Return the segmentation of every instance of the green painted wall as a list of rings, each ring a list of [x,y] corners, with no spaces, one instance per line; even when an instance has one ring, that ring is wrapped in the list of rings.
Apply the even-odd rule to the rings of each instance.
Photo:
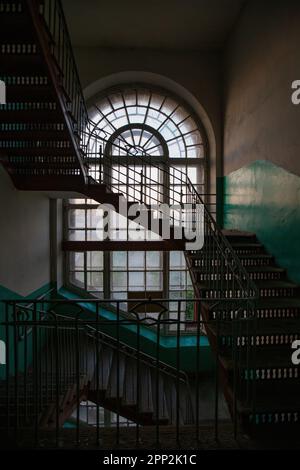
[[[196,336],[190,335],[180,337],[180,368],[186,371],[193,372],[196,368],[196,362],[197,340]],[[175,367],[176,365],[176,336],[164,335],[160,335],[160,341],[159,356],[160,360]],[[51,285],[47,285],[27,297],[23,297],[1,286],[0,285],[0,324],[5,318],[5,305],[1,300],[11,300],[34,299],[46,293],[51,287]],[[142,351],[156,358],[157,350],[157,335],[152,329],[145,327],[141,327],[140,332],[140,346]],[[207,338],[202,336],[200,342],[200,370],[203,372],[210,372],[214,367],[214,359]],[[100,318],[100,330],[114,337],[118,336],[115,324],[116,316],[114,312],[101,308],[99,312]],[[133,347],[137,346],[137,331],[136,326],[127,324],[120,327],[120,340],[125,343]],[[81,304],[84,314],[84,318],[94,320],[95,316],[95,307],[83,299]],[[77,295],[65,289],[61,289],[58,293],[55,294],[55,298],[65,299],[69,300],[78,299]],[[14,341],[13,332],[11,330],[9,340],[9,348],[11,361],[10,374],[13,374],[14,358]],[[57,313],[74,316],[78,309],[70,308],[69,304],[63,304],[57,309]],[[18,344],[20,371],[24,362],[24,342],[21,340]],[[5,328],[0,325],[0,340],[6,341],[6,335]],[[6,371],[5,365],[0,365],[0,378],[4,378]],[[31,351],[28,351],[28,364],[31,364]],[[27,341],[27,345],[31,346],[31,341]]]
[[[193,335],[182,335],[180,338],[180,369],[190,372],[194,372],[196,368],[197,337]],[[159,356],[160,360],[176,368],[176,351],[177,341],[176,336],[166,335],[161,334],[159,340],[160,345],[159,352]],[[140,345],[141,351],[153,357],[157,356],[157,334],[152,328],[140,326]],[[215,361],[207,337],[201,335],[200,344],[199,371],[208,372],[214,369]],[[117,337],[117,329],[115,323],[117,317],[116,313],[100,307],[99,312],[100,320],[99,329],[105,333],[113,337]],[[135,348],[137,345],[137,327],[133,325],[124,324],[119,331],[121,341]],[[80,305],[86,316],[85,318],[94,320],[95,316],[95,304],[84,302],[84,298]],[[64,288],[59,290],[59,295],[63,298],[70,300],[75,299],[79,299],[77,295]],[[72,315],[72,311],[68,311],[69,309],[68,304],[63,304],[56,313]]]
[[[224,214],[224,227],[230,229],[237,229],[255,232],[268,251],[275,256],[277,263],[288,270],[289,278],[300,284],[300,177],[299,177],[268,161],[260,160],[231,173],[225,177],[223,182]]]
[[[6,315],[6,310],[4,300],[13,300],[32,299],[37,298],[46,294],[53,286],[50,284],[46,284],[39,289],[33,292],[29,296],[24,297],[0,285],[0,339],[7,344],[6,331],[5,327],[1,325],[1,321],[5,321]],[[10,369],[10,373],[13,374],[14,362],[14,335],[12,329],[10,329],[9,340]],[[19,362],[20,370],[22,370],[23,361],[24,345],[24,341],[19,341],[18,344],[19,358]],[[4,378],[6,373],[6,366],[1,364],[0,365],[0,378]],[[27,355],[29,363],[30,365],[32,355],[30,349]],[[9,319],[12,319],[12,307],[9,311]],[[28,346],[30,347],[32,341],[28,341]],[[46,296],[45,299],[50,297]]]

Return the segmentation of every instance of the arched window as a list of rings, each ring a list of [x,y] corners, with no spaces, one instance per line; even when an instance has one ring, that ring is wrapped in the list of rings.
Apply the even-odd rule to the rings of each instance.
[[[120,89],[113,89],[107,93],[94,104],[91,114],[91,118],[96,124],[97,129],[109,136],[121,129],[118,137],[120,142],[142,154],[153,155],[162,155],[162,148],[160,148],[160,140],[165,141],[170,159],[205,158],[203,131],[192,112],[188,110],[185,104],[161,91],[137,87],[126,88]]]
[[[91,174],[107,183],[115,192],[122,193],[130,200],[141,200],[142,187],[146,187],[143,202],[168,202],[183,188],[178,188],[176,172],[187,175],[200,193],[206,193],[206,179],[207,158],[205,134],[201,124],[191,110],[179,99],[160,89],[141,86],[126,86],[109,89],[95,100],[90,109],[90,116],[93,123],[87,144]],[[192,286],[183,253],[177,252],[134,252],[81,253],[69,255],[69,283],[86,290],[93,295],[122,299],[153,296],[164,298],[189,298],[193,295]],[[69,239],[92,240],[98,205],[89,200],[71,200],[69,204]],[[99,140],[95,136],[101,137],[103,160],[99,159]]]

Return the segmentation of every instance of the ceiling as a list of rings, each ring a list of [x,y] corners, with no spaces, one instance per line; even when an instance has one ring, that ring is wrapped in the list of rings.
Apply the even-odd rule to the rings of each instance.
[[[241,8],[245,0],[83,0],[62,0],[73,46],[81,46],[123,48],[146,48],[172,50],[197,50],[221,48],[239,14]]]

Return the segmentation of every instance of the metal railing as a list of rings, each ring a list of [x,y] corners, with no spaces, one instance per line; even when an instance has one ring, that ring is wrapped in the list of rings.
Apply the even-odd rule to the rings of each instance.
[[[199,254],[198,267],[202,267],[209,271],[207,275],[207,285],[215,299],[222,297],[239,297],[255,301],[259,297],[257,288],[228,241],[217,224],[211,213],[210,206],[206,201],[206,197],[199,192],[197,185],[192,183],[186,172],[171,166],[164,161],[159,162],[159,158],[153,161],[153,156],[132,154],[132,150],[124,147],[124,143],[119,142],[116,148],[124,153],[110,155],[105,149],[109,146],[115,146],[105,136],[101,138],[101,128],[97,131],[97,125],[90,120],[87,129],[84,134],[83,148],[87,164],[93,163],[91,170],[90,185],[96,185],[104,182],[112,191],[123,195],[130,201],[134,201],[144,204],[147,208],[151,205],[161,205],[163,213],[163,204],[176,208],[183,208],[186,203],[187,210],[168,212],[167,215],[173,226],[185,226],[192,232],[203,231],[204,247],[193,255]],[[151,171],[155,171],[155,177],[151,177]],[[203,211],[199,212],[199,207],[203,207]]]
[[[76,63],[65,17],[62,5],[61,0],[44,0],[36,2],[38,8],[46,30],[50,39],[51,54],[56,66],[59,79],[66,101],[68,111],[72,122],[74,132],[79,138],[79,142],[82,138],[88,122],[88,115]]]
[[[194,300],[198,313],[194,333],[193,341],[186,345],[182,333],[182,323],[190,323],[180,317],[182,299],[176,299],[177,314],[170,317],[168,307],[174,299],[130,301],[131,318],[122,316],[120,306],[123,301],[109,300],[115,307],[115,317],[110,319],[105,315],[108,301],[90,300],[54,300],[5,301],[5,319],[0,322],[1,339],[6,344],[6,360],[0,383],[0,427],[19,447],[58,446],[79,446],[83,438],[88,441],[90,446],[105,446],[107,434],[100,422],[100,408],[106,408],[116,413],[116,423],[109,433],[112,444],[122,447],[122,422],[124,417],[132,421],[131,445],[139,447],[142,434],[147,428],[148,438],[158,445],[164,445],[164,425],[174,426],[174,444],[179,445],[185,437],[185,426],[192,426],[195,439],[195,446],[199,444],[202,425],[210,422],[217,440],[223,421],[230,422],[230,416],[225,412],[221,389],[223,378],[221,355],[234,362],[231,381],[222,384],[228,390],[227,397],[230,413],[234,422],[233,433],[237,434],[239,419],[237,408],[238,399],[247,392],[248,404],[254,405],[253,381],[245,381],[240,369],[248,366],[245,360],[254,353],[249,344],[242,348],[239,341],[240,331],[246,323],[249,334],[253,334],[255,324],[254,317],[245,319],[237,298],[225,303],[228,314],[233,310],[238,313],[234,318],[221,319],[213,314],[216,308],[215,304],[199,299]],[[87,400],[94,403],[96,414],[94,425],[87,429],[80,417],[80,403]],[[201,335],[202,327],[215,337],[215,360],[211,357]],[[176,336],[168,352],[162,332],[166,323],[175,327]],[[74,430],[68,431],[64,426],[75,412]],[[156,333],[152,337],[147,334],[149,322],[156,326]],[[146,308],[152,312],[148,317],[140,317],[140,310]],[[32,331],[20,337],[19,329]],[[87,314],[86,304],[92,308],[93,314]],[[157,314],[153,317],[153,306],[158,308]],[[207,398],[207,386],[211,391]]]
[[[115,192],[124,194],[128,199],[147,204],[155,203],[160,204],[167,203],[172,206],[181,206],[189,203],[192,207],[192,216],[190,212],[187,220],[187,211],[182,211],[178,216],[178,210],[169,215],[174,226],[187,223],[192,231],[200,229],[204,231],[204,249],[198,254],[202,257],[201,265],[210,271],[207,280],[211,293],[215,298],[224,296],[224,272],[226,280],[226,295],[233,296],[237,295],[243,298],[254,299],[258,297],[257,289],[221,231],[217,226],[212,216],[207,198],[202,196],[204,185],[200,184],[200,189],[192,183],[186,173],[174,167],[170,167],[166,162],[159,162],[148,155],[138,155],[120,139],[115,142],[111,142],[108,137],[96,124],[89,120],[66,22],[62,6],[60,0],[45,0],[38,3],[42,17],[52,42],[52,54],[57,64],[59,70],[63,88],[68,98],[69,110],[74,122],[74,129],[80,138],[82,153],[86,163],[90,166],[89,184],[105,183]],[[204,216],[194,209],[198,205],[202,205],[204,209]],[[210,261],[212,252],[220,257],[219,261]],[[108,147],[115,149],[111,154],[103,151]],[[151,171],[157,171],[156,177],[151,177]]]

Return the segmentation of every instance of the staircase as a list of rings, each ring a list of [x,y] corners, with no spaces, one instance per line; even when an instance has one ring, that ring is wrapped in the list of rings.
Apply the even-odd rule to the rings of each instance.
[[[69,42],[69,37],[64,34],[65,22],[59,2],[27,1],[0,1],[1,40],[1,79],[5,82],[7,89],[7,105],[0,105],[1,137],[0,155],[2,163],[10,175],[16,187],[21,189],[44,182],[46,190],[51,180],[55,191],[55,178],[59,187],[68,181],[78,185],[85,185],[85,171],[80,148],[81,130],[85,124],[84,111],[84,102],[79,81],[74,68],[72,52]]]
[[[279,267],[254,234],[235,231],[224,231],[224,234],[250,277],[255,283],[259,291],[259,299],[253,309],[253,319],[242,321],[236,330],[231,322],[238,317],[247,319],[246,312],[233,303],[217,300],[214,307],[208,301],[202,308],[201,312],[204,319],[208,322],[206,330],[211,345],[218,357],[220,366],[219,374],[223,385],[223,391],[233,417],[253,436],[261,435],[266,439],[270,430],[274,438],[277,430],[282,438],[286,435],[293,435],[300,418],[299,367],[292,364],[292,342],[300,337],[300,287],[289,281],[285,270]],[[227,272],[226,264],[212,250],[206,249],[201,252],[186,252],[187,261],[197,295],[207,299],[220,298],[220,291],[229,297],[238,294],[235,290],[228,292],[228,283],[232,276]],[[208,267],[212,265],[218,265],[218,272],[213,274]],[[231,345],[236,341],[236,356],[232,357]]]
[[[88,400],[117,414],[141,425],[175,425],[177,419],[181,425],[194,423],[194,412],[188,378],[186,374],[115,339],[89,325],[76,323],[72,318],[59,315],[55,318],[56,326],[46,316],[42,321],[48,325],[26,337],[26,352],[35,346],[37,354],[33,356],[33,362],[26,371],[21,372],[23,361],[27,360],[27,354],[21,354],[20,362],[17,366],[18,373],[9,377],[7,381],[0,381],[0,428],[24,430],[36,427],[39,431],[49,429],[55,430],[61,428],[79,406],[81,401]],[[36,344],[37,340],[42,340],[42,349]]]
[[[172,195],[168,203],[177,205],[190,204],[192,208],[191,230],[203,230],[204,246],[201,250],[185,252],[197,299],[201,299],[201,317],[196,320],[205,322],[205,329],[216,358],[218,374],[236,429],[240,423],[250,434],[264,428],[289,429],[298,423],[300,409],[298,368],[291,363],[291,342],[300,336],[299,322],[300,300],[299,288],[288,280],[285,270],[278,267],[253,233],[223,232],[218,228],[207,207],[186,174],[162,164],[156,168],[166,175],[172,170],[180,190]],[[0,105],[0,159],[17,189],[24,190],[67,191],[80,194],[99,202],[112,204],[119,211],[120,196],[124,197],[127,209],[135,202],[144,202],[151,226],[154,218],[146,189],[148,181],[142,179],[140,195],[134,198],[121,191],[121,173],[113,180],[109,179],[112,160],[102,151],[106,140],[91,130],[61,3],[57,0],[0,1],[1,75],[7,86],[7,105]],[[65,346],[59,351],[69,367],[65,370],[48,361],[47,350],[42,356],[38,376],[35,368],[1,383],[0,392],[3,399],[0,414],[10,425],[33,426],[45,428],[62,424],[72,413],[82,399],[88,399],[139,424],[186,424],[194,422],[197,409],[191,405],[189,384],[185,375],[160,362],[154,367],[153,359],[125,345],[116,349],[115,339],[93,331],[60,331],[67,336],[69,341],[62,341],[50,332],[47,337],[50,345],[57,341]],[[165,249],[184,249],[185,239],[177,240],[175,234],[176,221],[173,217],[169,242],[163,240]],[[99,158],[99,171],[95,175],[90,172],[89,161]],[[76,362],[69,362],[70,348],[78,358],[78,346],[83,354]],[[202,205],[205,213],[199,217],[195,209],[196,205]],[[183,398],[178,416],[177,406],[179,389]],[[163,203],[158,191],[153,202]],[[159,223],[157,234],[162,236],[162,227]],[[121,156],[118,165],[127,163]],[[181,222],[187,222],[183,213]],[[57,363],[58,355],[51,359]],[[141,388],[137,384],[137,377],[141,382]],[[37,383],[40,391],[36,397]]]

